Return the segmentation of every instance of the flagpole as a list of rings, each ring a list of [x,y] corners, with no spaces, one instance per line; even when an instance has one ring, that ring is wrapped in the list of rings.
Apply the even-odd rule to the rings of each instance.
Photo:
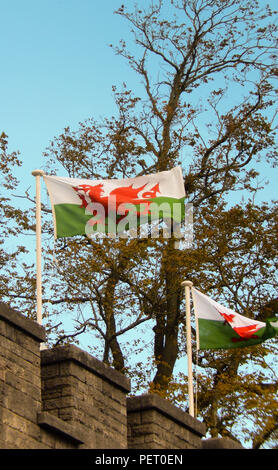
[[[199,329],[199,324],[198,320],[196,304],[195,299],[194,289],[192,289],[191,292],[193,304],[194,313],[195,317],[196,331],[196,349],[197,355],[200,348]]]
[[[194,418],[194,399],[193,384],[192,361],[192,350],[191,335],[190,300],[190,289],[193,285],[193,283],[187,280],[182,282],[181,285],[184,286],[185,290],[186,314],[186,334],[187,350],[188,372],[188,384],[189,406],[189,414]]]
[[[42,283],[41,260],[41,197],[40,180],[41,176],[45,173],[41,170],[37,169],[32,172],[32,175],[36,177],[36,266],[37,271],[36,282],[37,309],[37,321],[41,326],[42,322]]]

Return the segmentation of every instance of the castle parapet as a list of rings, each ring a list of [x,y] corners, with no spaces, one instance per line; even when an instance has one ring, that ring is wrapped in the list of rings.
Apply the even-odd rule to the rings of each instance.
[[[130,391],[130,380],[120,373],[74,345],[69,345],[48,349],[41,349],[40,345],[46,341],[45,329],[39,324],[0,302],[0,449],[157,449],[234,449],[242,447],[229,439],[203,439],[206,431],[204,424],[157,395],[149,394],[127,398]]]

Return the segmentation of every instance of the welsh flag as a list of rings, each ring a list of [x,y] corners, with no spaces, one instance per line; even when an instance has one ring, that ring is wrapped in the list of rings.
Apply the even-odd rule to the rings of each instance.
[[[266,323],[254,320],[241,315],[230,309],[216,302],[193,287],[192,294],[195,315],[198,323],[199,337],[199,349],[225,349],[249,346],[255,345],[261,343],[266,340],[274,337],[278,331],[278,319],[268,320]]]
[[[162,218],[173,220],[178,223],[183,220],[185,212],[184,204],[185,196],[184,186],[181,167],[177,167],[172,170],[138,177],[119,180],[90,180],[44,175],[44,179],[49,195],[52,208],[55,238],[96,233],[120,233],[148,222],[153,222]]]

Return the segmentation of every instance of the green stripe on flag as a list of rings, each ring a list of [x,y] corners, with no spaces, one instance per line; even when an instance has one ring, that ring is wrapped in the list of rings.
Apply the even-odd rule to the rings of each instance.
[[[275,336],[276,330],[268,323],[254,334],[254,338],[244,339],[237,334],[230,325],[223,322],[212,320],[198,318],[200,345],[200,349],[228,349],[251,346],[262,343],[264,341]]]
[[[73,204],[60,204],[54,206],[55,211],[56,227],[56,234],[57,238],[66,237],[85,234],[85,227],[87,222],[92,218],[92,214],[86,214],[84,209],[77,205]]]
[[[85,228],[88,221],[93,218],[92,214],[88,213],[85,208],[75,204],[69,204],[57,204],[54,206],[56,225],[56,234],[57,238],[66,237],[85,234]],[[153,216],[152,220],[162,219],[163,217],[172,219],[179,223],[185,218],[185,212],[184,197],[179,199],[166,197],[158,197],[156,198],[148,199],[148,203],[151,202],[150,207],[153,212]],[[144,202],[139,205],[134,205],[135,209],[144,211]],[[130,204],[126,203],[126,208],[127,210],[131,208]],[[141,222],[139,216],[137,222]],[[144,221],[144,215],[142,219]]]

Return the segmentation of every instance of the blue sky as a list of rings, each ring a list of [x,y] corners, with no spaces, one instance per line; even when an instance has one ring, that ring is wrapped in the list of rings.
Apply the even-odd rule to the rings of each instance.
[[[116,44],[121,37],[128,34],[127,25],[119,16],[112,13],[122,4],[115,0],[106,0],[102,3],[91,0],[1,0],[1,27],[0,32],[1,58],[0,93],[0,131],[4,131],[9,135],[9,151],[19,150],[23,159],[22,174],[25,180],[34,181],[28,176],[34,168],[40,167],[43,152],[53,137],[59,135],[66,126],[77,127],[79,122],[91,117],[97,118],[103,115],[110,115],[113,110],[112,85],[118,85],[125,79],[128,69],[124,62],[109,47],[110,43]]]
[[[115,55],[109,44],[118,44],[119,40],[129,36],[129,25],[118,15],[113,13],[123,2],[116,0],[106,0],[99,2],[91,0],[0,0],[1,12],[0,44],[1,56],[0,93],[0,132],[4,131],[9,137],[9,151],[19,150],[23,161],[23,166],[20,172],[23,187],[34,185],[34,179],[31,175],[32,170],[43,165],[42,153],[54,137],[59,135],[67,125],[76,130],[78,123],[90,117],[112,116],[114,104],[112,94],[112,85],[120,85],[124,80],[130,88],[138,85],[138,80],[121,57]],[[270,187],[265,196],[270,199],[275,196]],[[133,6],[134,0],[124,0],[126,7]],[[270,4],[275,8],[275,0],[271,0]],[[272,171],[269,176],[275,177]],[[144,0],[142,4],[149,4]]]

